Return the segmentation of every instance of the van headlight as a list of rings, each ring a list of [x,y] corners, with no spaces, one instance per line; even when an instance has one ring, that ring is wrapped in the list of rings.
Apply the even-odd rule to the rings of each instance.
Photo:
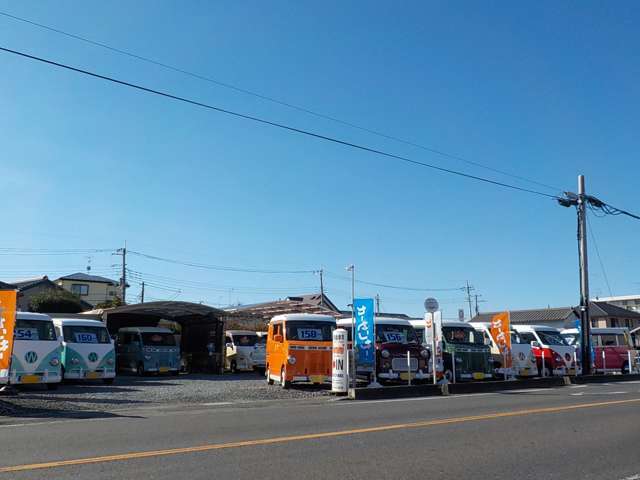
[[[49,361],[50,365],[55,367],[56,366],[60,365],[58,364],[60,363],[58,358],[54,358]]]
[[[424,358],[427,358],[429,354],[429,352],[425,349],[424,349],[420,351],[420,356]]]
[[[294,365],[295,365],[296,361],[296,358],[293,356],[288,356],[287,360],[289,364]]]
[[[150,361],[152,357],[149,355],[144,355],[144,359],[148,361]]]
[[[77,357],[74,357],[71,359],[71,363],[75,365],[79,364],[79,359]]]
[[[381,357],[384,358],[389,358],[390,356],[390,352],[388,350],[384,349],[380,352]]]
[[[114,364],[114,360],[113,358],[109,358],[106,363],[109,365],[113,365]]]

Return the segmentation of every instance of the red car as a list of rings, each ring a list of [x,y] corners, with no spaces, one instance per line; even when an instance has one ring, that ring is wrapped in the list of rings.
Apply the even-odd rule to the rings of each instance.
[[[592,347],[594,351],[594,355],[595,373],[629,373],[629,358],[631,358],[631,366],[633,371],[637,371],[637,352],[633,347],[628,329],[624,328],[591,328]],[[562,336],[572,345],[579,345],[578,329],[568,329],[562,331]]]

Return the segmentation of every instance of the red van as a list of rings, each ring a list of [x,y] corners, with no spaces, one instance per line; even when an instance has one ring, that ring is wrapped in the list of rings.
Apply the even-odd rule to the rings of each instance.
[[[631,338],[627,328],[592,328],[591,329],[592,346],[594,350],[594,361],[595,365],[594,370],[597,373],[629,373],[629,357],[631,357],[631,366],[633,371],[637,371],[637,352],[634,348],[631,342]],[[567,329],[562,331],[562,335],[566,341],[573,345],[579,345],[578,329]]]
[[[407,319],[389,318],[375,316],[374,321],[376,336],[376,370],[377,378],[381,383],[400,382],[408,381],[410,376],[413,381],[421,382],[430,378],[429,365],[429,351],[422,346],[413,327]],[[347,329],[349,343],[351,341],[351,318],[337,320],[337,327]],[[372,370],[360,367],[356,375],[370,377]],[[409,351],[409,359],[406,358]]]

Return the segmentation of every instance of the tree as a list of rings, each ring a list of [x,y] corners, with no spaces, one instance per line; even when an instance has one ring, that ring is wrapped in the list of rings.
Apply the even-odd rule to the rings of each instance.
[[[29,302],[29,309],[31,312],[46,313],[78,313],[84,310],[81,300],[75,295],[65,290],[50,289],[34,295]]]
[[[116,295],[113,299],[109,300],[96,304],[95,308],[100,309],[115,308],[123,305],[123,303],[120,297]]]

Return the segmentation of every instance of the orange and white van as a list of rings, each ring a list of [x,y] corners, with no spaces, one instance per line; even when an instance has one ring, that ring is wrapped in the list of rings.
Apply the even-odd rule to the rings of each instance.
[[[289,388],[292,382],[310,382],[316,384],[331,382],[332,358],[332,333],[336,326],[336,321],[334,317],[326,315],[308,314],[286,314],[273,317],[269,323],[266,352],[266,376],[269,384],[277,382],[284,388]]]

